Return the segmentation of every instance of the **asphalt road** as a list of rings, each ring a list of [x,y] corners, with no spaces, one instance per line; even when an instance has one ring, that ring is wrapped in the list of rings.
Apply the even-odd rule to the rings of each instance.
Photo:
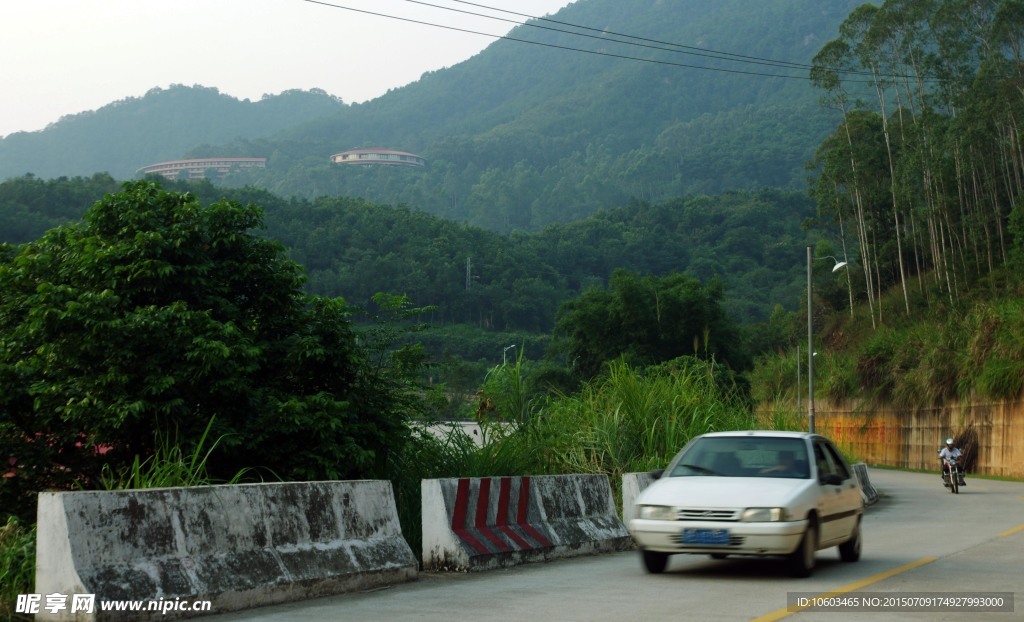
[[[842,563],[835,548],[819,552],[816,571],[810,579],[791,579],[782,560],[746,558],[713,560],[705,556],[674,556],[664,575],[645,574],[637,553],[630,552],[523,565],[510,569],[468,574],[420,573],[418,581],[369,592],[349,594],[213,616],[211,622],[257,621],[290,622],[366,620],[423,621],[580,621],[751,620],[766,621],[787,618],[801,621],[888,620],[1024,620],[1024,483],[971,479],[958,496],[945,490],[938,475],[871,469],[870,476],[882,498],[865,513],[863,553],[859,563]],[[981,597],[994,592],[1017,596],[1013,612],[983,612],[973,609],[907,612],[893,608],[892,598],[912,599],[943,595]],[[831,608],[826,612],[794,611],[788,607],[799,596],[821,596]],[[871,612],[853,610],[870,599],[884,610]]]

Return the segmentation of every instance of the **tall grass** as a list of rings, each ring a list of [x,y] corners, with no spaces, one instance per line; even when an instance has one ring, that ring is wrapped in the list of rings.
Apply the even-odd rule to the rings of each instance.
[[[606,374],[587,385],[578,395],[553,395],[545,399],[525,398],[525,392],[512,390],[503,400],[493,387],[524,383],[521,365],[509,366],[490,377],[488,397],[495,400],[494,410],[481,423],[483,430],[481,447],[457,428],[442,437],[418,433],[394,462],[392,476],[403,534],[418,557],[422,546],[420,484],[424,478],[515,476],[573,473],[596,473],[608,475],[614,492],[618,496],[622,474],[663,467],[691,438],[705,432],[756,427],[748,404],[729,389],[715,365],[688,358],[664,367],[639,369],[620,361],[609,365]]]
[[[533,402],[527,383],[527,372],[524,360],[524,348],[520,348],[512,364],[503,364],[492,369],[485,378],[483,390],[485,397],[491,400],[496,417],[507,422],[523,423],[530,419]]]
[[[674,365],[643,370],[619,361],[610,364],[605,375],[590,384],[577,396],[566,396],[550,401],[527,430],[537,444],[545,449],[544,458],[548,472],[581,473],[605,473],[615,478],[626,472],[643,471],[663,465],[694,436],[710,431],[750,428],[755,421],[748,406],[738,395],[723,387],[713,365],[694,359],[686,359]]]
[[[9,516],[6,524],[0,527],[0,620],[8,621],[32,619],[14,612],[18,594],[32,593],[34,589],[36,526],[27,527],[19,522],[15,517]]]
[[[191,454],[184,454],[176,438],[158,438],[156,449],[153,455],[143,459],[136,455],[131,465],[114,471],[107,463],[101,468],[100,485],[105,490],[125,489],[140,489],[170,487],[183,487],[209,485],[211,480],[206,468],[207,460],[224,437],[216,438],[207,450],[206,446],[215,419],[211,418]],[[241,480],[250,469],[242,469],[224,484],[234,484]]]

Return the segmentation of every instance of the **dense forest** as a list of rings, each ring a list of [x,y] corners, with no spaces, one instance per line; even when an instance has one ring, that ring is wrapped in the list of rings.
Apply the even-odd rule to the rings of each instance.
[[[887,313],[911,314],[911,289],[928,300],[936,296],[951,305],[983,275],[994,273],[1007,263],[1012,243],[1008,223],[1019,218],[1024,187],[1024,165],[1017,122],[1024,110],[1020,92],[1024,46],[1024,9],[1016,2],[985,2],[918,0],[859,6],[842,24],[839,37],[827,43],[814,58],[813,81],[824,95],[823,103],[842,112],[843,122],[819,147],[815,161],[817,173],[812,189],[821,215],[841,228],[844,251],[859,260],[858,284],[869,309],[873,325],[884,322]],[[884,288],[898,284],[903,298],[896,309],[885,310],[879,302]],[[859,88],[867,82],[876,96],[868,101],[851,96],[851,88]]]
[[[839,226],[839,258],[855,262],[843,274],[849,297],[848,313],[836,290],[818,324],[823,351],[821,391],[837,401],[854,397],[916,410],[955,400],[1014,400],[1024,394],[1024,314],[1020,313],[1024,289],[1024,165],[1018,121],[1024,114],[1022,55],[1024,51],[1024,5],[1017,1],[981,2],[966,0],[891,0],[878,5],[863,4],[842,23],[839,36],[825,44],[814,58],[813,81],[823,95],[823,103],[842,113],[842,122],[818,148],[812,189],[821,219]],[[762,400],[793,386],[795,356],[790,353],[763,361],[755,382]],[[869,85],[871,98],[853,95]]]
[[[378,291],[408,296],[414,303],[436,307],[429,320],[432,325],[463,324],[486,330],[550,333],[559,305],[592,287],[605,287],[616,268],[651,276],[683,272],[706,283],[716,278],[722,284],[724,307],[741,323],[765,321],[776,304],[793,310],[800,302],[805,231],[800,227],[814,214],[814,205],[804,193],[768,190],[685,197],[654,204],[637,200],[572,223],[552,225],[533,233],[502,234],[433,216],[411,208],[383,206],[360,199],[333,197],[284,199],[264,190],[220,188],[206,182],[164,182],[169,189],[191,192],[207,203],[224,198],[262,207],[266,228],[260,233],[283,244],[291,258],[303,266],[307,277],[306,290],[317,295],[342,296],[353,304],[367,305]],[[43,180],[31,176],[0,182],[0,242],[16,244],[32,241],[52,227],[79,219],[86,209],[105,194],[119,190],[119,183],[105,174],[86,178]]]

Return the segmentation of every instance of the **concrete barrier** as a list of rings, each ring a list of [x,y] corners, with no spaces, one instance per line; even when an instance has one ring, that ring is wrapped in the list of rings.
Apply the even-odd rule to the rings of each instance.
[[[873,486],[870,480],[866,463],[858,463],[853,466],[861,491],[865,505],[871,505],[877,502],[879,498],[877,491]]]
[[[632,547],[632,540],[616,513],[608,477],[601,475],[562,475],[556,476],[444,479],[422,480],[423,570],[476,571],[557,558],[624,550]]]
[[[92,614],[71,614],[70,608],[52,612],[41,608],[36,619],[93,620],[129,618],[99,608],[100,601],[210,601],[210,614],[345,592],[411,580],[417,577],[417,562],[400,529],[390,481],[331,481],[115,491],[40,493],[38,504],[36,594],[94,594],[97,605]],[[131,619],[183,617],[188,613],[131,614]]]
[[[636,499],[642,491],[652,483],[654,479],[649,472],[634,472],[632,473],[624,473],[622,477],[622,518],[624,525],[628,526],[631,519],[636,517],[636,511],[635,507]]]

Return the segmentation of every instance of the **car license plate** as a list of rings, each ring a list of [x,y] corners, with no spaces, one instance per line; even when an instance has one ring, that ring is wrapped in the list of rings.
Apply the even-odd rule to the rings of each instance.
[[[685,544],[720,545],[728,545],[730,541],[730,533],[728,529],[685,528],[682,533],[681,542]]]

